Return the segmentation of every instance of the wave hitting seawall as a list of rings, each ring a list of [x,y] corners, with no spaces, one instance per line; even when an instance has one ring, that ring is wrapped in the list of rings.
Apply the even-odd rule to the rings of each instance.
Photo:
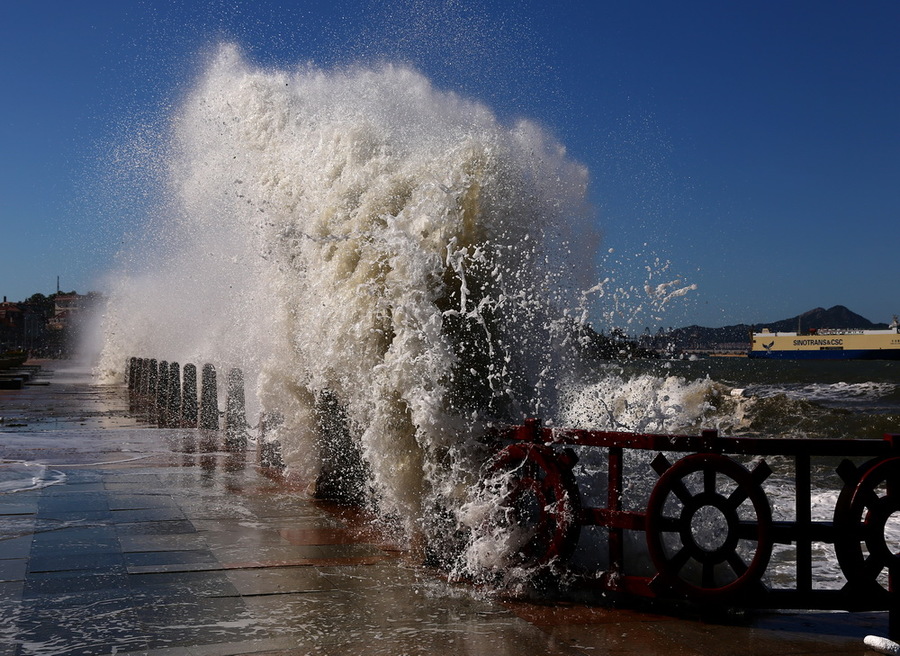
[[[164,193],[144,246],[127,255],[105,321],[101,373],[108,381],[120,376],[128,354],[147,354],[185,362],[215,361],[243,367],[257,411],[276,413],[284,419],[271,435],[281,443],[288,468],[311,477],[320,463],[317,427],[323,407],[337,414],[366,468],[365,496],[383,517],[393,518],[406,534],[439,543],[443,531],[453,532],[485,454],[477,439],[488,421],[554,416],[560,388],[572,371],[572,328],[583,314],[581,290],[593,285],[593,239],[585,198],[587,171],[535,124],[522,120],[506,126],[485,106],[434,88],[419,72],[403,67],[279,71],[254,68],[234,46],[222,46],[172,119],[170,133],[150,156],[165,163]]]

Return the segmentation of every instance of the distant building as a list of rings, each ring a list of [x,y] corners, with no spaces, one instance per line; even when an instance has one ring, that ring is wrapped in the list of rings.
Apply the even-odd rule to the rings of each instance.
[[[0,304],[0,351],[23,350],[34,356],[55,358],[68,357],[77,345],[78,337],[89,317],[104,299],[98,292],[89,292],[84,295],[73,292],[48,296],[38,293],[21,302],[8,302],[6,296]]]
[[[3,297],[3,301],[0,305],[0,351],[10,350],[16,347],[23,330],[24,313],[18,304],[7,302],[6,297]]]
[[[54,298],[54,315],[48,319],[47,324],[48,329],[53,330],[63,330],[75,324],[76,323],[80,312],[83,308],[85,296],[75,293],[71,294],[57,294]]]

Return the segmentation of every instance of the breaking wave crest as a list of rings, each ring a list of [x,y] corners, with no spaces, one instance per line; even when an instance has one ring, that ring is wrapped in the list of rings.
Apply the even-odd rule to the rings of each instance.
[[[118,378],[128,355],[142,354],[172,361],[226,363],[243,368],[256,411],[277,415],[282,422],[269,435],[281,444],[288,467],[299,475],[314,477],[322,457],[317,425],[323,407],[332,407],[366,467],[365,494],[383,516],[396,518],[409,534],[434,532],[434,516],[454,516],[485,455],[477,439],[486,422],[555,415],[559,386],[574,366],[567,356],[573,320],[584,312],[578,290],[591,287],[593,240],[585,196],[588,172],[536,124],[523,120],[507,126],[482,104],[439,90],[414,69],[393,65],[325,71],[310,67],[293,71],[263,70],[248,63],[234,45],[222,46],[173,118],[168,139],[157,151],[164,154],[166,194],[145,246],[128,255],[106,317],[101,373],[107,381]]]

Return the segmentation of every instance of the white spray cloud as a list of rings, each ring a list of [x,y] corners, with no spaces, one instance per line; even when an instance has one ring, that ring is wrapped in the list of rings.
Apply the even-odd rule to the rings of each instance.
[[[557,319],[580,304],[577,280],[590,279],[593,239],[585,200],[587,172],[538,126],[525,120],[506,127],[483,105],[434,88],[426,78],[408,67],[263,70],[248,64],[235,46],[224,45],[173,117],[169,142],[160,145],[168,160],[167,194],[146,247],[130,254],[108,310],[101,370],[108,380],[117,377],[129,355],[242,367],[259,410],[277,412],[285,418],[276,433],[291,469],[311,476],[317,468],[315,401],[326,390],[339,401],[370,473],[374,499],[383,513],[400,518],[410,532],[420,529],[434,506],[454,510],[477,468],[473,439],[480,423],[494,417],[552,413],[559,383],[565,376],[567,327]]]

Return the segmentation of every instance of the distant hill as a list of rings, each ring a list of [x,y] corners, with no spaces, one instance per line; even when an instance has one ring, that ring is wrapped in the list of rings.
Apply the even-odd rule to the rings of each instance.
[[[796,317],[776,322],[772,324],[759,324],[759,328],[767,327],[773,331],[788,331],[797,330],[799,321],[801,330],[828,328],[863,329],[885,329],[889,326],[885,323],[876,324],[853,312],[844,306],[838,305],[829,309],[817,308],[808,311]]]
[[[829,309],[815,308],[794,317],[769,323],[741,324],[717,328],[709,328],[696,325],[675,329],[666,334],[667,340],[677,348],[685,349],[728,348],[732,349],[749,348],[750,333],[767,328],[772,331],[779,332],[815,329],[828,328],[867,329],[884,329],[888,327],[886,323],[875,324],[840,304]]]

